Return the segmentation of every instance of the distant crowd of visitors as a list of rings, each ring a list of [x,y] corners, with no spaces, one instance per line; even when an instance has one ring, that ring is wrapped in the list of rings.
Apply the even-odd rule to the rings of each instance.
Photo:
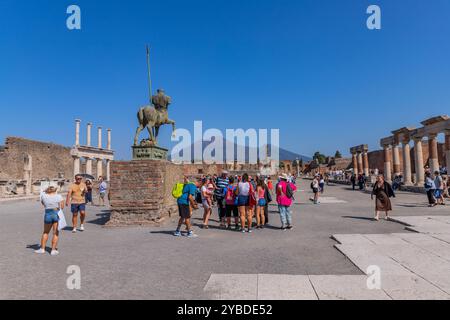
[[[269,224],[269,205],[273,200],[274,193],[281,221],[281,230],[289,230],[293,229],[292,216],[290,208],[293,202],[296,189],[295,178],[290,175],[284,174],[280,176],[275,186],[270,178],[259,175],[252,177],[246,173],[241,176],[233,176],[224,170],[221,175],[203,176],[192,183],[186,175],[183,182],[175,185],[172,194],[177,200],[180,218],[177,229],[173,235],[181,236],[181,227],[186,224],[187,237],[195,237],[192,228],[191,217],[194,210],[203,207],[203,216],[201,228],[208,229],[211,215],[214,207],[217,207],[220,228],[239,231],[243,233],[252,233],[254,228],[260,230]]]

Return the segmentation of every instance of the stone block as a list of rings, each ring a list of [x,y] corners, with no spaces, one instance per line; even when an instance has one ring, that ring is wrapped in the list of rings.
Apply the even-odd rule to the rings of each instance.
[[[317,300],[317,296],[312,286],[308,276],[300,275],[284,275],[258,274],[258,300]]]
[[[209,279],[204,289],[205,292],[208,297],[213,300],[257,300],[258,274],[212,274]]]
[[[328,275],[321,275],[319,276],[311,276],[309,277],[314,288],[320,300],[392,300],[382,289],[369,289],[367,285],[367,276],[362,276],[344,275],[340,276]]]

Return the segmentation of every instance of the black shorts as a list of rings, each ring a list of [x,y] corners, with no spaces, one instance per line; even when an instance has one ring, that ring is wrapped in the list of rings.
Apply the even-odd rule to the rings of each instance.
[[[190,205],[178,204],[179,214],[180,217],[184,219],[186,219],[190,218],[191,215],[190,210]]]
[[[238,208],[236,205],[226,205],[226,216],[227,218],[231,218],[232,216],[236,218],[239,217],[239,213]]]

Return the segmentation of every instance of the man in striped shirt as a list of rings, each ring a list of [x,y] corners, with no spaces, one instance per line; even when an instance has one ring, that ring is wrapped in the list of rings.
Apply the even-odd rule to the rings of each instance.
[[[227,171],[223,171],[220,177],[216,178],[215,185],[215,195],[217,200],[219,217],[220,221],[220,225],[221,227],[225,227],[226,212],[225,201],[225,191],[229,183],[228,177],[228,173]]]

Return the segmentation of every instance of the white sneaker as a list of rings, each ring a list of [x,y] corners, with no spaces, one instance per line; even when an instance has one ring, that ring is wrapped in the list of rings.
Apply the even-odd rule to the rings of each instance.
[[[33,251],[37,254],[43,254],[47,252],[45,250],[41,248],[42,249],[40,249]]]
[[[81,225],[79,230],[83,232],[84,230],[85,232],[84,226],[85,225]]]
[[[76,233],[77,231],[77,229],[75,228],[73,228],[72,233]]]
[[[51,253],[52,256],[56,256],[60,253],[56,250],[52,250]]]

